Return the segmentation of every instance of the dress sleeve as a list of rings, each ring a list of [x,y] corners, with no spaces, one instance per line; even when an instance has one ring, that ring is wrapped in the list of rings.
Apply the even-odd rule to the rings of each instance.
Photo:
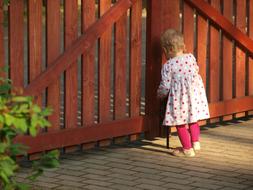
[[[195,72],[198,73],[199,71],[199,67],[196,60],[195,56],[192,54],[189,55],[190,59],[190,60],[193,65]]]
[[[161,72],[161,81],[159,87],[157,91],[157,95],[159,98],[163,98],[167,96],[169,92],[170,88],[171,80],[172,76],[171,78],[171,71],[169,65],[170,64],[164,64],[162,69]]]

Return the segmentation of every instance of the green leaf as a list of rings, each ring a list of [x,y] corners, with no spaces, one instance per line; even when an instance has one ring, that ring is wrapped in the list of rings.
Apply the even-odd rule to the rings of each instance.
[[[8,144],[4,143],[0,143],[0,152],[1,154],[5,152],[8,146]]]
[[[16,185],[16,189],[21,190],[29,190],[30,189],[30,185],[22,183],[17,183]]]
[[[21,133],[26,133],[28,128],[29,127],[25,118],[15,118],[13,124],[14,122],[14,125],[16,128],[21,130],[23,132]]]
[[[32,107],[32,111],[36,113],[40,113],[41,112],[41,108],[37,105],[33,105]]]
[[[8,114],[4,114],[5,119],[5,123],[9,126],[13,124],[13,122],[15,119],[12,115]]]
[[[22,144],[11,144],[11,146],[9,148],[11,155],[12,156],[22,155],[26,155],[27,153],[27,149],[28,151],[29,147]]]
[[[1,84],[0,87],[0,93],[3,94],[1,93],[6,93],[11,89],[11,85],[7,83],[3,84]]]
[[[30,102],[29,97],[23,96],[14,96],[12,99],[12,101],[17,102],[29,102],[29,100]]]
[[[51,108],[45,108],[42,112],[43,117],[44,116],[48,116],[52,114],[53,113],[53,109]]]
[[[43,169],[38,169],[34,171],[32,175],[28,176],[27,178],[33,181],[37,179],[35,178],[37,178],[41,175],[43,174]]]
[[[30,127],[29,130],[29,134],[34,137],[37,135],[37,131],[36,127]]]

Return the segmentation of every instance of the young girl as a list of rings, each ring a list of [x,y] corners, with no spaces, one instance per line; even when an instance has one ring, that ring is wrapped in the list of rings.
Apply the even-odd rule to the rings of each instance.
[[[173,155],[177,156],[184,155],[188,157],[192,157],[195,156],[195,151],[200,150],[200,141],[199,143],[200,130],[197,121],[209,118],[209,109],[204,86],[200,75],[198,74],[199,68],[193,55],[189,53],[184,53],[185,47],[184,40],[182,34],[175,30],[169,29],[161,36],[161,43],[167,62],[163,65],[161,73],[161,81],[157,93],[160,98],[168,97],[163,125],[170,126],[176,126],[179,138],[183,148],[174,150]]]

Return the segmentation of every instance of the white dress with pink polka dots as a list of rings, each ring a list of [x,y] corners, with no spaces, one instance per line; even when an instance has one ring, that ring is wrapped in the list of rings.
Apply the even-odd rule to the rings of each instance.
[[[161,73],[162,80],[161,81],[157,92],[159,97],[168,97],[165,116],[164,118],[163,125],[169,125],[167,126],[175,125],[179,125],[196,122],[200,120],[206,119],[210,117],[209,113],[208,104],[207,100],[204,86],[200,75],[198,74],[199,70],[195,57],[191,54],[185,54],[169,59],[163,66]]]

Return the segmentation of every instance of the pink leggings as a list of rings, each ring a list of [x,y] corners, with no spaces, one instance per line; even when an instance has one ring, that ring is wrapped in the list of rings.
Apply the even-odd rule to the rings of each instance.
[[[195,142],[199,141],[200,131],[200,129],[198,123],[190,123],[192,124],[188,124],[189,128],[190,129],[187,129],[187,125],[180,125],[176,126],[179,138],[182,145],[184,149],[188,149],[192,148],[192,143]]]

